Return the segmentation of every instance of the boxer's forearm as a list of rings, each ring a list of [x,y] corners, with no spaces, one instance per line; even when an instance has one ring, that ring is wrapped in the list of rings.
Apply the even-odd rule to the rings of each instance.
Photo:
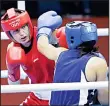
[[[43,37],[43,35],[39,37],[38,41],[38,45],[36,46],[38,46],[38,50],[49,59],[53,60],[57,60],[58,57],[61,52],[67,50],[64,48],[60,48],[62,47],[56,48],[50,44],[49,43],[48,37],[44,35]]]

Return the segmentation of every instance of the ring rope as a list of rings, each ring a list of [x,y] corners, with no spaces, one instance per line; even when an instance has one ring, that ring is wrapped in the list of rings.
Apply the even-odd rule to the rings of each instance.
[[[29,84],[13,85],[1,85],[1,93],[13,93],[24,92],[39,91],[55,91],[68,90],[72,90],[87,89],[98,89],[107,88],[108,86],[108,81],[102,81],[98,82],[85,82],[81,83],[83,82],[77,83],[79,82],[69,83],[53,83],[37,84]]]
[[[108,36],[109,35],[108,32],[108,28],[98,28],[97,32],[98,34],[98,36]],[[1,40],[8,40],[9,39],[5,33],[6,32],[1,32]]]

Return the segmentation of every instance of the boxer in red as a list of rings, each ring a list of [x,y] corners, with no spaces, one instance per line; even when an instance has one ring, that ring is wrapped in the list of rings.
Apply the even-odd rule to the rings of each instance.
[[[37,27],[32,25],[30,18],[27,12],[22,10],[11,8],[9,9],[8,9],[6,13],[2,16],[1,21],[1,25],[4,32],[5,32],[12,42],[8,45],[7,50],[6,59],[6,63],[8,71],[8,83],[11,84],[20,84],[20,66],[22,67],[24,71],[28,76],[31,82],[30,82],[31,84],[42,83],[48,83],[52,82],[53,78],[54,70],[54,65],[55,65],[54,61],[48,59],[38,51],[37,46],[37,40],[36,36],[37,31]],[[48,102],[50,98],[51,92],[37,92],[32,91],[27,98],[23,101],[21,105],[25,106],[40,105],[48,105]]]

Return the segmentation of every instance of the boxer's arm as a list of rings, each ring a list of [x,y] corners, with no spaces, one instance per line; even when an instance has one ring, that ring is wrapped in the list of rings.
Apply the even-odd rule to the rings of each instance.
[[[20,84],[20,65],[14,66],[15,65],[10,65],[9,61],[8,63],[7,61],[6,64],[8,71],[8,83],[9,85]]]
[[[52,60],[56,60],[61,52],[67,49],[61,48],[56,48],[50,44],[49,45],[49,41],[51,41],[52,32],[62,24],[62,18],[54,11],[50,11],[48,12],[47,12],[41,15],[38,19],[38,37],[37,35],[38,39],[37,46],[38,46],[38,50],[44,55],[48,58]],[[46,21],[45,20],[46,18],[50,20]]]
[[[44,35],[40,36],[37,43],[38,49],[40,52],[48,58],[52,60],[57,60],[58,57],[60,53],[67,50],[66,48],[60,47],[56,48],[50,44],[49,43],[48,37]]]
[[[107,80],[106,76],[107,70],[108,69],[107,64],[105,60],[98,57],[92,57],[88,62],[85,69],[86,77],[88,81],[106,81]],[[108,104],[108,88],[104,88],[102,89],[98,89],[98,99],[101,104],[104,105]]]
[[[25,55],[24,50],[23,50],[19,47],[12,47],[8,48],[6,56],[6,63],[8,71],[8,83],[11,84],[16,84],[20,83],[20,66],[21,64],[25,64],[26,58],[25,60]]]
[[[16,67],[17,71],[11,69],[10,71],[10,66],[7,61],[7,57],[6,59],[6,64],[8,71],[8,80],[7,80],[9,85],[21,84],[20,83],[20,66],[18,66]],[[12,42],[8,45],[7,50],[7,51],[12,47],[14,47],[14,42]]]

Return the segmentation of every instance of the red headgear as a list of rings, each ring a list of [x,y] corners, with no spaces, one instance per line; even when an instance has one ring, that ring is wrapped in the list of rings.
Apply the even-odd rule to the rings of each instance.
[[[59,42],[59,46],[63,47],[68,48],[68,47],[65,34],[65,27],[60,27],[62,28],[57,29],[56,34],[57,39],[58,37]]]
[[[3,30],[7,35],[9,38],[15,42],[16,42],[9,33],[10,30],[15,30],[20,28],[26,24],[28,24],[30,32],[30,39],[33,35],[33,28],[31,20],[27,12],[22,10],[11,8],[9,9],[8,9],[6,13],[2,16],[1,21],[1,25]]]

